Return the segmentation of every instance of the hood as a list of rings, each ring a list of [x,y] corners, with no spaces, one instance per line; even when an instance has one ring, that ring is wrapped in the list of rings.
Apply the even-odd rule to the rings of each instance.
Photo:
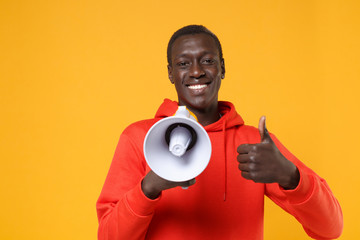
[[[240,115],[237,113],[233,104],[229,102],[223,101],[218,101],[218,108],[220,115],[221,113],[221,118],[217,121],[211,124],[204,127],[207,132],[221,132],[223,137],[221,138],[222,144],[220,144],[224,157],[224,201],[226,201],[227,191],[227,182],[228,178],[227,174],[228,162],[227,164],[226,145],[226,129],[232,128],[238,126],[244,125],[244,122]],[[178,102],[167,99],[164,99],[164,101],[159,108],[155,116],[157,118],[163,118],[168,117],[174,115],[178,108]]]
[[[237,126],[243,125],[244,122],[240,115],[237,113],[233,104],[229,102],[223,101],[219,101],[218,104],[219,112],[222,116],[218,121],[204,127],[206,131],[211,132],[220,131]],[[164,99],[163,103],[160,106],[158,110],[155,115],[156,118],[163,118],[168,117],[174,115],[178,108],[178,102],[168,99]]]

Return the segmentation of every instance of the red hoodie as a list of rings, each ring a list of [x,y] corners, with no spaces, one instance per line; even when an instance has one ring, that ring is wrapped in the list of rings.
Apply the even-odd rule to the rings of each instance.
[[[260,142],[260,136],[257,128],[245,125],[232,104],[228,102],[219,102],[219,110],[222,116],[220,120],[205,127],[212,142],[212,155],[208,166],[196,179],[196,184],[185,190],[179,187],[163,191],[160,197],[154,200],[148,199],[141,190],[141,181],[149,170],[143,154],[143,143],[146,133],[154,123],[165,117],[174,115],[178,107],[177,102],[166,99],[159,108],[154,119],[145,120],[134,123],[125,129],[120,138],[110,169],[100,196],[97,203],[97,210],[99,223],[98,240],[163,239],[169,240],[230,239],[263,240],[264,194],[282,208],[294,216],[303,226],[308,235],[317,239],[330,239],[337,238],[342,232],[343,220],[340,206],[325,181],[302,163],[294,156],[271,134],[272,139],[284,156],[298,167],[300,174],[300,182],[295,190],[284,190],[277,184],[262,184],[247,180],[242,177],[238,166],[236,149],[240,144]]]

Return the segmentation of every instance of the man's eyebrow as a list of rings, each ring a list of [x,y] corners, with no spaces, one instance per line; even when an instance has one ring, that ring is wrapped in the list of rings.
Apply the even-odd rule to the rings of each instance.
[[[202,57],[204,55],[211,54],[215,55],[218,53],[211,51],[205,51],[201,53]],[[184,53],[182,54],[177,55],[173,58],[176,59],[183,57],[186,57],[190,54]]]
[[[173,58],[177,59],[183,57],[187,57],[188,54],[179,54],[181,55],[177,55]]]

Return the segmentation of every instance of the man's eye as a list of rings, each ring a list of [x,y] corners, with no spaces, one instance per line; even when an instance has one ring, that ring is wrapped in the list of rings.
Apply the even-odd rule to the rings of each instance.
[[[215,61],[212,59],[205,59],[204,58],[203,63],[208,64],[213,64]]]
[[[188,62],[179,62],[178,61],[177,66],[183,67],[188,65]]]

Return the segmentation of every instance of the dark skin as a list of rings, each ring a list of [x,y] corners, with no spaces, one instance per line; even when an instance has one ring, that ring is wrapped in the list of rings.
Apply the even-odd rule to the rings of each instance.
[[[218,110],[218,94],[222,80],[225,74],[224,60],[219,58],[219,51],[213,38],[206,34],[195,34],[193,35],[185,35],[178,38],[174,43],[171,50],[171,63],[168,67],[168,75],[172,84],[174,84],[177,92],[179,105],[183,105],[196,115],[200,124],[206,126],[219,120],[220,116]],[[293,189],[298,185],[299,179],[299,173],[296,166],[282,155],[273,142],[265,127],[265,118],[261,118],[259,124],[259,130],[261,137],[261,142],[257,144],[244,144],[239,146],[237,150],[239,154],[237,158],[239,163],[239,168],[243,177],[252,181],[262,183],[271,183],[276,182],[285,189]],[[142,190],[147,197],[151,199],[156,199],[160,194],[164,190],[180,186],[183,187],[188,187],[196,183],[194,179],[184,182],[171,182],[161,178],[151,170],[145,177],[142,182]]]
[[[264,116],[260,118],[259,125],[259,131],[261,139],[261,142],[257,144],[242,144],[237,149],[238,155],[237,159],[239,163],[238,167],[241,171],[242,176],[246,179],[261,183],[277,183],[285,189],[295,189],[299,183],[300,177],[299,171],[295,165],[284,157],[276,146],[266,128],[265,123],[265,118]]]

